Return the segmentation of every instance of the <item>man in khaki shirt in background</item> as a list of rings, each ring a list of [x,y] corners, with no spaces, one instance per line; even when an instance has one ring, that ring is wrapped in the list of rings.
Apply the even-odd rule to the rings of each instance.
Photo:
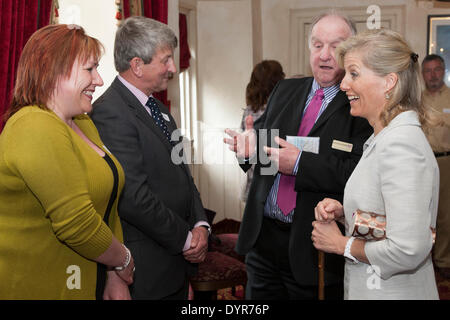
[[[430,144],[435,154],[440,170],[440,185],[439,204],[437,221],[436,240],[433,252],[434,265],[438,268],[442,276],[450,279],[450,177],[450,88],[446,86],[444,82],[445,70],[445,63],[442,57],[432,54],[425,57],[422,63],[422,73],[426,88],[423,93],[423,103],[440,113],[440,117],[444,120],[445,125],[433,127],[427,135]]]

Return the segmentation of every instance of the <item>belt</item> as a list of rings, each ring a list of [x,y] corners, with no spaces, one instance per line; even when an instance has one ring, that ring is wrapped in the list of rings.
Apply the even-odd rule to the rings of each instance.
[[[450,155],[450,151],[445,151],[447,152],[434,152],[434,154],[436,158],[441,157],[448,156]]]
[[[268,217],[264,217],[264,220],[272,224],[277,226],[278,227],[283,230],[289,230],[292,224],[290,223],[286,223],[281,221],[277,219],[273,219]]]

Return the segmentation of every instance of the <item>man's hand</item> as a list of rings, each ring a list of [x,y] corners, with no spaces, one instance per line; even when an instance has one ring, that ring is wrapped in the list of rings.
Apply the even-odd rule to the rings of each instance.
[[[282,148],[273,148],[265,146],[264,150],[268,155],[270,160],[274,162],[278,165],[278,171],[286,175],[292,175],[294,167],[300,151],[297,147],[278,137],[275,137],[275,142]]]
[[[256,150],[256,133],[253,127],[253,119],[251,115],[248,115],[245,119],[245,131],[241,133],[235,131],[227,128],[224,132],[232,138],[224,138],[224,143],[228,144],[229,149],[237,154],[238,157],[247,159],[251,158],[254,154]]]
[[[200,263],[205,259],[208,248],[208,238],[209,234],[207,229],[201,226],[195,228],[191,231],[192,235],[191,244],[189,249],[183,252],[184,258],[192,263]]]

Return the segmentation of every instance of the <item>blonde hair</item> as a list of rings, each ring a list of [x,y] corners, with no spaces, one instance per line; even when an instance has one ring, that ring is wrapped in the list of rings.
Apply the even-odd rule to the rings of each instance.
[[[407,43],[400,34],[394,31],[386,29],[381,29],[377,30],[369,30],[352,37],[340,43],[336,50],[336,57],[339,65],[343,68],[345,55],[352,51],[359,51],[362,56],[362,63],[379,76],[385,76],[391,73],[395,73],[398,78],[397,82],[394,87],[389,93],[390,97],[385,108],[380,115],[380,119],[383,125],[387,126],[392,119],[400,113],[408,110],[412,110],[416,111],[423,129],[426,130],[433,122],[430,116],[430,110],[423,105],[422,100],[422,89],[420,67],[417,61],[418,56],[411,49]]]

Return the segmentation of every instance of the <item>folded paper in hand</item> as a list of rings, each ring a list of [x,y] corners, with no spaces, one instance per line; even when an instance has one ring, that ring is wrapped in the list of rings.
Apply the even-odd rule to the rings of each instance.
[[[320,137],[313,137],[293,136],[286,136],[286,141],[289,143],[294,145],[298,148],[303,152],[311,152],[316,154],[320,153],[319,152]]]

